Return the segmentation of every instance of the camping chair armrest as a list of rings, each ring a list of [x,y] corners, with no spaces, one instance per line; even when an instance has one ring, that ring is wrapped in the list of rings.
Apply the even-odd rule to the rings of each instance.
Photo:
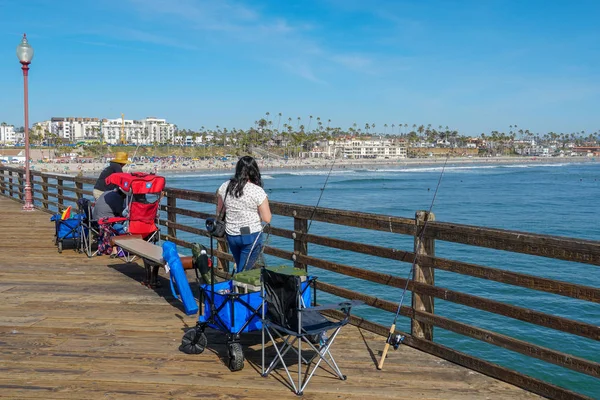
[[[100,224],[110,224],[127,221],[127,218],[121,217],[109,217],[105,218],[101,218],[98,222]]]
[[[348,314],[352,307],[364,304],[364,302],[360,300],[352,300],[350,301],[343,301],[339,303],[334,303],[305,308],[300,311],[317,311],[334,310],[338,309],[343,311]]]

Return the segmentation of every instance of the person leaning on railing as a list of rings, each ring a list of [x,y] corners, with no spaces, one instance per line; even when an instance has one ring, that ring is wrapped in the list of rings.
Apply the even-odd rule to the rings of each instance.
[[[123,166],[129,163],[128,158],[128,154],[125,152],[117,152],[115,158],[111,160],[109,166],[104,169],[101,173],[94,186],[93,193],[94,198],[97,200],[104,192],[116,189],[118,187],[113,184],[107,185],[105,180],[109,176],[114,173],[119,173],[123,172],[122,169]]]
[[[255,260],[262,247],[262,222],[270,223],[272,216],[267,195],[263,188],[263,184],[258,166],[254,158],[249,156],[243,156],[237,163],[234,177],[222,184],[217,191],[217,216],[223,210],[225,214],[226,235],[230,250],[234,258],[238,271],[252,268],[252,265],[246,265],[248,259]]]

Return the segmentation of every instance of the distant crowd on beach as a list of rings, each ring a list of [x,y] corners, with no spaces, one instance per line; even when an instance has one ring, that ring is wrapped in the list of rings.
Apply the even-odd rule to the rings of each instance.
[[[367,168],[398,167],[415,165],[458,164],[480,164],[551,163],[593,162],[599,161],[594,158],[586,157],[454,157],[447,159],[443,157],[415,158],[387,159],[331,159],[317,158],[295,159],[256,159],[261,170],[298,169],[323,169],[332,167],[336,169],[350,168]],[[228,157],[201,159],[195,159],[187,157],[174,157],[138,157],[131,159],[131,163],[126,167],[126,171],[136,171],[152,173],[203,171],[232,171],[238,158]],[[74,160],[67,162],[49,162],[33,161],[30,165],[32,169],[44,172],[60,173],[89,176],[95,176],[107,166],[108,160],[97,161],[89,160]]]

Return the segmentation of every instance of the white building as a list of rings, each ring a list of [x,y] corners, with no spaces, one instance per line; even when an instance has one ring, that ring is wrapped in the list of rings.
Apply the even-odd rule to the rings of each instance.
[[[149,117],[144,120],[140,121],[143,125],[144,133],[147,135],[146,138],[149,141],[143,144],[148,144],[156,142],[159,143],[174,143],[175,137],[176,125],[171,123],[167,123],[165,119],[158,119],[154,117]]]
[[[397,139],[376,139],[362,140],[354,138],[354,139],[331,141],[320,141],[310,153],[310,157],[330,157],[342,155],[344,158],[363,159],[380,159],[384,158],[395,159],[407,157],[407,149],[406,144],[403,140]]]
[[[53,117],[50,122],[50,126],[48,131],[69,142],[88,141],[103,141],[110,144],[120,144],[122,140],[126,143],[137,144],[168,143],[173,143],[175,139],[176,124],[169,123],[164,119],[160,119],[151,117],[141,120],[127,120],[122,118],[112,119],[106,119],[74,117]],[[42,130],[46,129],[45,123],[39,123]]]
[[[95,140],[100,140],[99,136],[100,128],[100,122],[98,118],[76,117],[53,117],[50,121],[50,127],[49,132],[67,141],[71,142]],[[44,123],[42,123],[41,128],[46,129]]]
[[[14,145],[17,141],[17,136],[14,130],[14,126],[5,124],[6,123],[2,123],[1,125],[0,123],[0,144],[3,145]]]

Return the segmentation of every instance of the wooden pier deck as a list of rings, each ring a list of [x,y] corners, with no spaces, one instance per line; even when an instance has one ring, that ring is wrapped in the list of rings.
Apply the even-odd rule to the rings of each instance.
[[[196,318],[186,316],[171,295],[167,284],[156,291],[142,287],[143,268],[104,257],[89,258],[68,249],[59,255],[53,242],[54,226],[49,220],[49,215],[40,211],[21,212],[21,204],[0,196],[0,372],[0,398],[25,399],[93,399],[183,399],[187,398],[242,399],[289,399],[297,397],[282,382],[282,377],[272,376],[263,379],[260,375],[260,335],[245,335],[244,342],[246,365],[242,371],[231,373],[221,358],[226,353],[220,333],[208,333],[208,349],[202,355],[187,355],[177,350],[184,330],[195,325]],[[378,371],[375,366],[384,343],[382,338],[349,325],[343,329],[332,349],[341,368],[349,379],[343,382],[323,370],[319,370],[302,396],[308,399],[528,399],[539,397],[513,386],[405,346],[390,352],[383,371]]]

